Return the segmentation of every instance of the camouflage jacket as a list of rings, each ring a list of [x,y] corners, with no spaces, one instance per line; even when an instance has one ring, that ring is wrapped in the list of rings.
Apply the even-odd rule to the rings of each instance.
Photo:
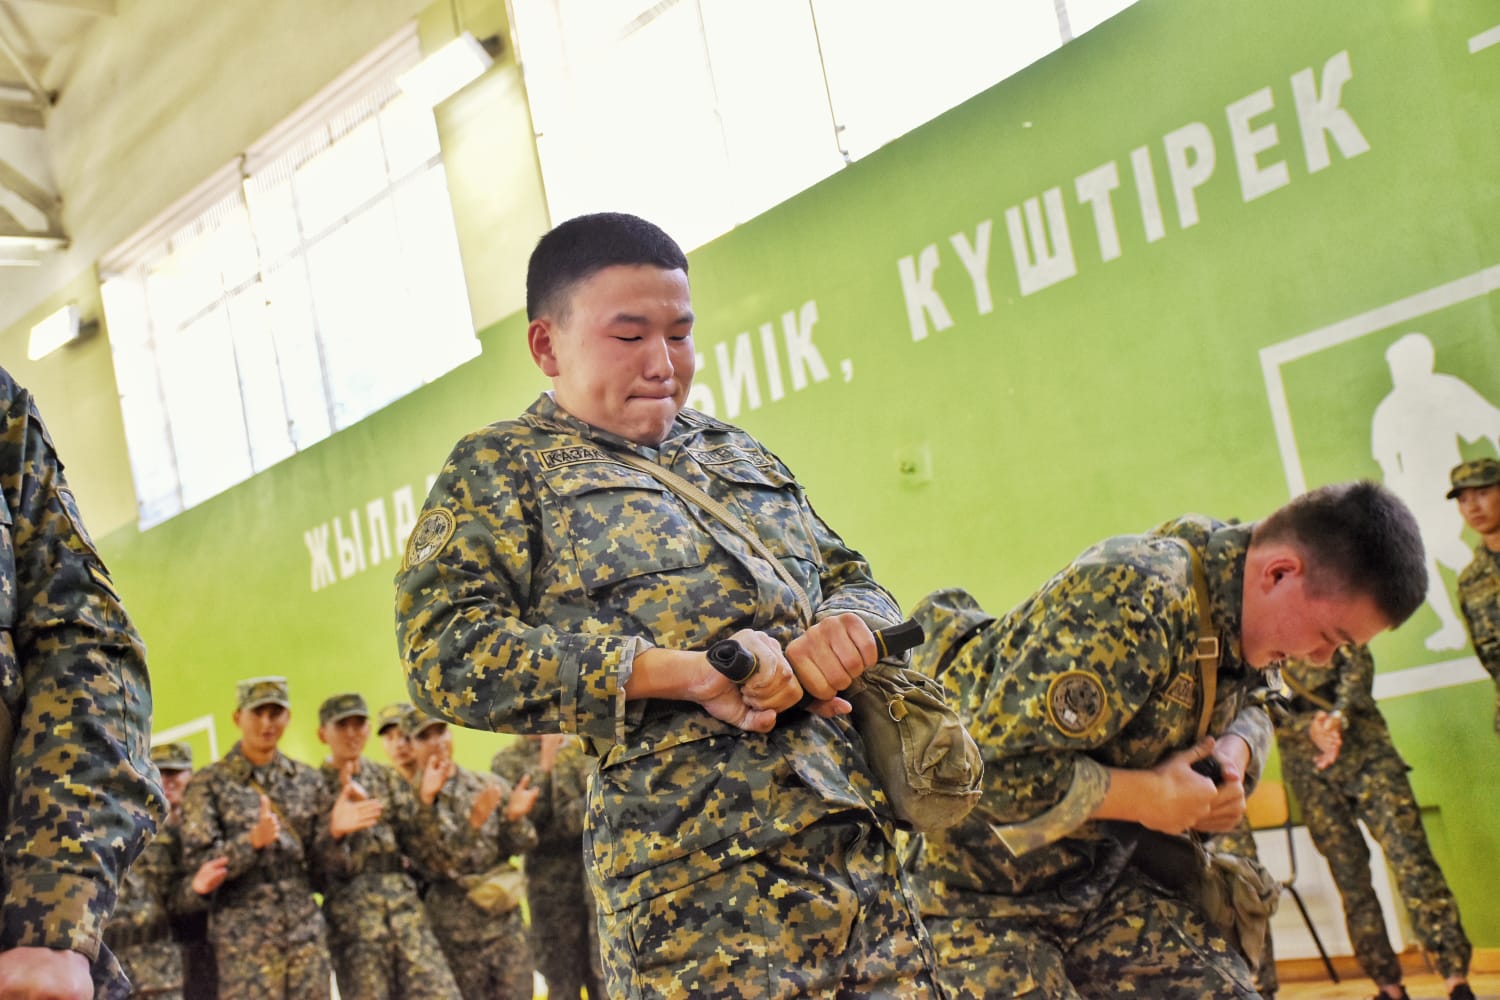
[[[126,869],[151,839],[167,805],[149,757],[151,695],[144,648],[83,525],[51,441],[30,395],[0,368],[0,831],[0,949],[27,946],[79,951],[94,960],[100,958],[101,936]]]
[[[1144,535],[1109,538],[1086,551],[1002,619],[985,625],[960,647],[941,676],[952,703],[963,714],[985,757],[984,796],[964,823],[929,840],[917,867],[925,913],[1020,915],[1093,905],[1129,861],[1130,847],[1114,825],[1088,819],[1107,789],[1106,768],[1146,769],[1195,741],[1203,694],[1195,654],[1200,625],[1190,555],[1175,539],[1186,540],[1200,555],[1209,592],[1211,620],[1219,641],[1220,657],[1210,734],[1240,734],[1252,749],[1251,785],[1269,746],[1272,731],[1266,712],[1251,701],[1263,678],[1240,659],[1239,641],[1244,565],[1251,529],[1188,515]],[[926,647],[913,660],[931,673],[939,663]]]
[[[397,577],[397,634],[413,699],[421,708],[461,725],[504,732],[577,732],[602,763],[591,786],[585,848],[612,910],[673,890],[779,843],[828,815],[847,810],[888,812],[849,722],[785,712],[770,734],[744,732],[683,701],[624,701],[623,690],[636,653],[650,645],[698,651],[744,627],[762,630],[785,645],[805,628],[794,594],[739,536],[647,475],[613,460],[611,452],[631,451],[678,473],[738,514],[806,590],[818,618],[850,610],[878,627],[900,618],[894,599],[875,583],[864,560],[818,519],[789,470],[749,435],[697,412],[684,409],[660,448],[645,448],[597,430],[565,414],[545,395],[520,418],[487,427],[459,441],[434,485]]]
[[[1500,682],[1500,554],[1491,551],[1482,543],[1475,549],[1475,558],[1459,575],[1458,588],[1461,607],[1468,625],[1473,646],[1482,665],[1496,680]]]
[[[479,875],[507,861],[511,856],[531,850],[537,843],[536,831],[527,816],[511,822],[503,816],[512,786],[503,779],[458,767],[429,807],[418,802],[419,843],[415,845],[414,860],[428,883],[425,898],[430,919],[441,940],[475,942],[488,940],[507,932],[496,919],[468,902],[462,881],[466,876]],[[477,795],[490,782],[500,783],[504,791],[499,805],[478,830],[469,823],[469,815]]]
[[[492,761],[491,770],[514,786],[524,775],[530,775],[532,786],[539,790],[538,798],[527,817],[536,829],[538,842],[531,855],[562,854],[581,864],[581,840],[583,832],[588,780],[595,763],[571,738],[559,751],[550,771],[541,771],[539,747],[523,737],[498,751]]]
[[[318,867],[327,881],[325,905],[335,910],[346,897],[353,899],[359,895],[361,876],[378,877],[394,875],[407,879],[408,857],[420,852],[426,843],[421,820],[424,813],[411,786],[395,770],[362,757],[353,778],[371,798],[384,804],[380,819],[373,827],[349,834],[338,840],[333,839],[329,826],[332,807],[341,789],[339,771],[326,762],[318,769],[324,785],[319,809],[321,816],[314,841]]]
[[[1283,757],[1294,754],[1315,758],[1318,752],[1309,735],[1310,726],[1318,711],[1340,711],[1344,719],[1343,742],[1335,762],[1321,772],[1331,785],[1353,787],[1353,780],[1374,756],[1399,756],[1393,744],[1385,718],[1378,708],[1373,692],[1375,674],[1373,656],[1367,646],[1340,647],[1327,667],[1292,660],[1282,668],[1282,676],[1291,692],[1290,713],[1276,724],[1276,739]]]
[[[191,873],[184,868],[179,828],[175,825],[164,825],[161,831],[131,866],[122,882],[116,908],[108,925],[111,934],[121,931],[138,933],[159,928],[165,932],[169,917],[196,912],[205,908],[208,902],[191,888]]]
[[[220,760],[194,774],[184,793],[182,835],[186,870],[195,871],[205,862],[220,855],[228,858],[227,877],[214,896],[216,915],[228,908],[264,906],[292,910],[287,919],[295,924],[298,910],[316,912],[312,892],[321,882],[314,852],[318,826],[323,823],[324,784],[318,770],[278,752],[261,770],[265,777],[259,784],[277,811],[281,827],[275,840],[258,851],[251,845],[250,834],[259,814],[259,791],[252,782],[255,770],[237,744]]]

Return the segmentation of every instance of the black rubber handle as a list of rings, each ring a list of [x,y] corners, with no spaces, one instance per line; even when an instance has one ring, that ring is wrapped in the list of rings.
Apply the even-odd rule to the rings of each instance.
[[[1217,786],[1223,783],[1222,769],[1219,762],[1215,757],[1209,756],[1195,761],[1190,765],[1192,770],[1208,778]]]
[[[728,679],[737,684],[742,684],[752,675],[757,665],[755,656],[734,639],[723,639],[708,647],[706,655],[711,665]],[[914,648],[924,641],[925,635],[921,625],[913,619],[873,632],[881,658],[897,656]]]

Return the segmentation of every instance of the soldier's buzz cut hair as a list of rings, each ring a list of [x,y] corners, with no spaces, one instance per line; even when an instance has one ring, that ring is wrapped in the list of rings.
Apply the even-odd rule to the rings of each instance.
[[[1428,584],[1426,559],[1417,520],[1404,503],[1386,488],[1369,480],[1328,485],[1303,494],[1273,513],[1256,527],[1255,541],[1282,541],[1293,545],[1302,553],[1308,568],[1308,582],[1314,593],[1333,591],[1368,595],[1393,629],[1403,623],[1425,602]]]
[[[636,216],[622,213],[599,213],[576,217],[558,225],[539,240],[530,257],[527,276],[527,307],[528,321],[544,315],[566,313],[568,293],[577,283],[608,267],[644,265],[687,272],[688,262],[679,245],[660,227]]]

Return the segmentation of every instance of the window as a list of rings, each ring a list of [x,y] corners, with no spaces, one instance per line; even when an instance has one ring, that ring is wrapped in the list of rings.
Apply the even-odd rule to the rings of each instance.
[[[1035,61],[1135,0],[758,0],[753,4],[737,0],[511,0],[551,216],[558,221],[589,211],[625,209],[657,221],[688,247],[697,246],[813,184]]]
[[[414,32],[409,29],[331,86],[282,127],[101,263],[102,290],[143,529],[202,501],[370,414],[478,354],[433,116],[401,95],[394,78],[421,57]]]

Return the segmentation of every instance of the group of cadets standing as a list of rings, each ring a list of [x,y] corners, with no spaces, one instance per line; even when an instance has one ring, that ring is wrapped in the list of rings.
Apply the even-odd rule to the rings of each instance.
[[[222,759],[193,774],[190,746],[166,742],[152,750],[172,810],[125,880],[105,936],[131,979],[133,995],[160,998],[258,997],[328,998],[332,972],[343,1000],[404,997],[527,1000],[533,995],[533,947],[522,919],[521,895],[528,895],[540,964],[554,997],[601,996],[592,913],[582,875],[581,841],[587,759],[571,739],[559,736],[524,741],[497,754],[494,774],[482,775],[454,764],[447,725],[399,702],[383,708],[374,720],[392,767],[364,757],[372,716],[359,693],[335,694],[320,706],[318,735],[329,754],[318,768],[293,760],[277,749],[291,716],[287,680],[264,676],[240,682],[234,720],[241,738]],[[526,854],[526,876],[509,860]]]

